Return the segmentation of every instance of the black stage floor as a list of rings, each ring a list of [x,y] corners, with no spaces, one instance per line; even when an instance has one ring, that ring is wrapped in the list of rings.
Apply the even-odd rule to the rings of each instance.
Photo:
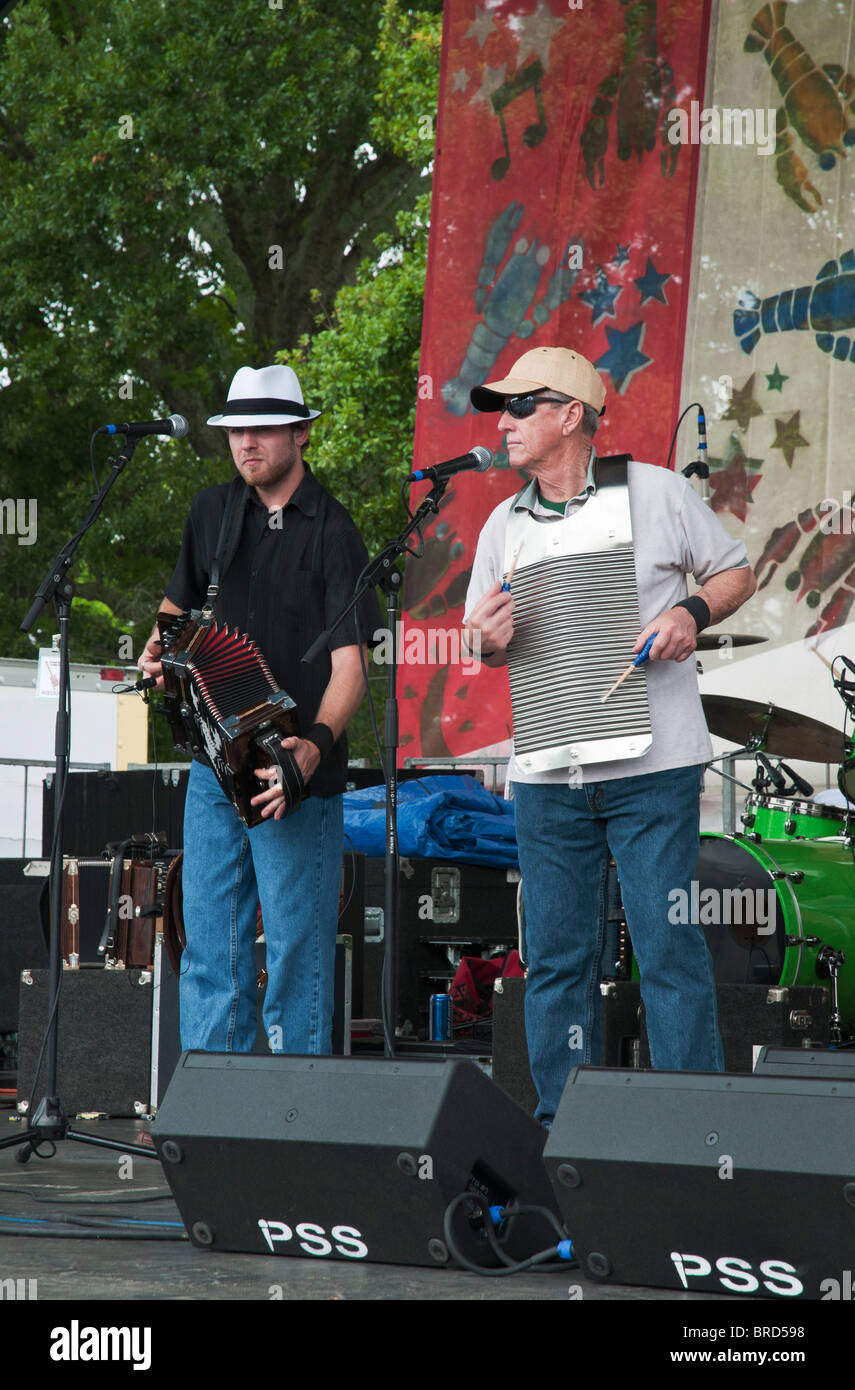
[[[604,1285],[592,1281],[573,1269],[490,1278],[451,1268],[441,1269],[210,1252],[195,1247],[187,1238],[158,1161],[134,1157],[131,1168],[120,1153],[69,1140],[58,1145],[55,1157],[42,1161],[33,1155],[25,1166],[15,1161],[13,1148],[0,1152],[0,1279],[36,1279],[38,1300],[302,1300],[561,1301],[575,1300],[623,1302],[661,1300],[714,1304],[739,1300],[726,1297]],[[84,1218],[176,1223],[173,1239],[98,1239],[82,1234],[95,1228],[69,1224]],[[151,1125],[140,1120],[73,1121],[79,1131],[130,1143],[147,1144]],[[0,1134],[13,1134],[20,1126],[7,1118]],[[58,1223],[69,1233],[57,1236]]]
[[[533,1329],[549,1336],[538,1355],[540,1365],[579,1366],[578,1338],[585,1332],[587,1356],[610,1370],[658,1374],[686,1361],[758,1362],[765,1368],[786,1362],[808,1372],[838,1369],[851,1332],[851,1304],[810,1304],[599,1284],[575,1269],[492,1278],[452,1268],[436,1269],[203,1251],[187,1240],[158,1160],[134,1157],[131,1170],[120,1153],[66,1139],[50,1159],[16,1163],[13,1149],[0,1150],[0,1301],[16,1301],[1,1314],[9,1345],[26,1348],[30,1363],[87,1359],[110,1361],[110,1371],[181,1369],[232,1375],[235,1367],[283,1369],[282,1350],[302,1343],[329,1364],[341,1356],[362,1367],[386,1365],[389,1349],[405,1371],[428,1366],[426,1351],[444,1348],[443,1377],[449,1373],[449,1327],[484,1349],[494,1370],[497,1347],[512,1343],[528,1344]],[[316,1324],[283,1323],[275,1302],[334,1303],[333,1325],[343,1330],[336,1342],[318,1342]],[[509,1301],[544,1304],[533,1325],[472,1319],[467,1306],[457,1322],[450,1306]],[[77,1121],[74,1128],[124,1143],[150,1143],[150,1123],[126,1120]],[[167,1239],[109,1238],[91,1222],[173,1223]],[[409,1305],[396,1311],[394,1344],[381,1309],[390,1302]],[[20,1125],[0,1111],[0,1136],[16,1132]],[[216,1310],[222,1301],[231,1304],[225,1319]],[[95,1369],[87,1364],[80,1372],[89,1379]],[[340,1305],[359,1304],[349,1316]]]

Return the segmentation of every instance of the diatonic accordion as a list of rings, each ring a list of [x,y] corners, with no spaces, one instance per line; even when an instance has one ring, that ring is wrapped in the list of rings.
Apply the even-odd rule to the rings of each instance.
[[[288,812],[298,807],[303,791],[302,775],[291,753],[280,746],[283,738],[300,735],[295,703],[276,683],[266,661],[253,640],[246,635],[219,625],[208,609],[178,616],[161,612],[157,620],[161,634],[165,703],[176,745],[207,761],[243,823],[249,828],[262,822],[262,808],[251,805],[252,798],[266,789],[266,781],[255,776],[257,769],[275,766]]]

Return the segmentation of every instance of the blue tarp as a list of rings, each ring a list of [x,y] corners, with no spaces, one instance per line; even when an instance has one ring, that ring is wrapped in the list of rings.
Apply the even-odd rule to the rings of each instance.
[[[400,783],[397,818],[400,855],[413,857],[432,857],[491,866],[518,866],[513,804],[484,789],[470,774],[449,776],[430,776]],[[382,785],[349,792],[344,795],[344,819],[345,835],[355,851],[382,858],[385,852],[385,791]]]

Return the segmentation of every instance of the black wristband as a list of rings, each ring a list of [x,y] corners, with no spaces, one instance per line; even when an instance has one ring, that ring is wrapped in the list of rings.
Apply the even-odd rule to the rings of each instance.
[[[699,595],[693,595],[672,606],[685,608],[692,616],[696,624],[698,634],[710,625],[711,615],[708,605]]]
[[[305,740],[313,742],[319,750],[322,761],[331,751],[336,741],[333,732],[325,723],[315,723],[304,736]]]

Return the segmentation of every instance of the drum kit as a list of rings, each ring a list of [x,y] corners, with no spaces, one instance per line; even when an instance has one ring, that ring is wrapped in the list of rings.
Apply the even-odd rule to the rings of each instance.
[[[855,1036],[855,762],[840,730],[773,704],[708,694],[701,698],[710,733],[741,746],[726,757],[754,756],[756,771],[741,814],[741,831],[702,834],[697,870],[699,913],[718,982],[763,984],[771,988],[819,985],[831,991],[830,1042],[837,1045]],[[814,789],[782,759],[838,765],[838,784],[846,804],[829,805],[813,799]],[[855,714],[855,683],[845,677],[833,681],[850,714]],[[740,639],[728,639],[734,645],[745,645]]]

